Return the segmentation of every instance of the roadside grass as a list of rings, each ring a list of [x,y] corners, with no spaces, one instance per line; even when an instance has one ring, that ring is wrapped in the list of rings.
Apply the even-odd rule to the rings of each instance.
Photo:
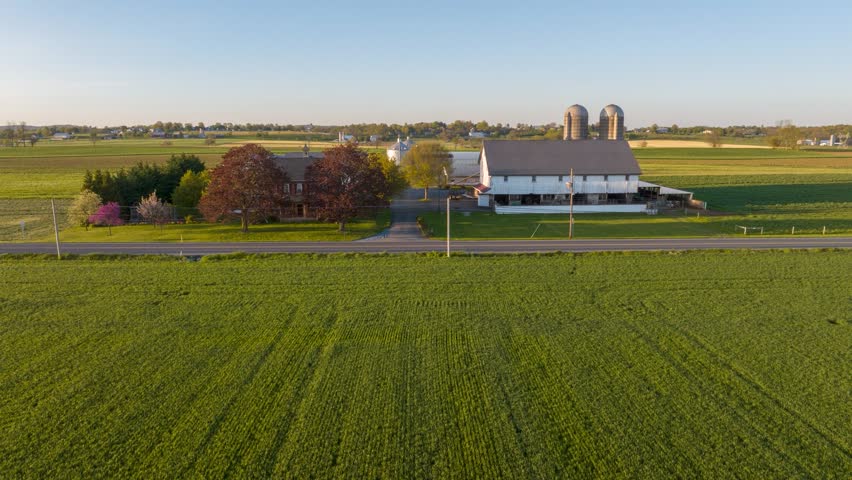
[[[111,236],[106,227],[91,227],[88,231],[81,227],[70,227],[60,232],[60,240],[64,242],[253,242],[296,241],[342,241],[355,240],[376,234],[388,226],[386,217],[378,219],[358,219],[348,223],[345,232],[339,232],[336,224],[320,222],[305,222],[275,223],[251,225],[248,233],[242,233],[238,224],[213,224],[203,223],[181,224],[168,224],[161,228],[144,224],[113,227]],[[48,236],[40,241],[51,241],[52,237]]]

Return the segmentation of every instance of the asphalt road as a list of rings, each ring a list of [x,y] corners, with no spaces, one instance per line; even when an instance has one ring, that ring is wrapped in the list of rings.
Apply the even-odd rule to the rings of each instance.
[[[528,253],[562,251],[567,252],[612,251],[664,251],[718,249],[767,249],[852,248],[852,237],[791,237],[775,238],[743,237],[739,238],[698,238],[684,239],[664,238],[642,239],[586,239],[569,241],[565,240],[457,241],[451,243],[452,251],[458,253]],[[240,242],[216,243],[61,243],[62,253],[85,254],[95,253],[106,254],[160,254],[193,256],[236,252],[259,253],[336,253],[340,252],[389,253],[445,251],[445,242],[434,240],[396,240],[389,239],[361,242]],[[1,243],[0,253],[55,253],[55,245],[51,243]]]

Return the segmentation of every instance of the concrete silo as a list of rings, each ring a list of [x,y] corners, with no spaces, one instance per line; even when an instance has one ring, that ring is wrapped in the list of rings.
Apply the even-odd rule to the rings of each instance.
[[[585,107],[576,104],[566,109],[564,116],[564,123],[563,140],[582,140],[588,138],[588,112]]]
[[[603,108],[600,114],[599,139],[604,140],[624,140],[625,129],[624,116],[623,110],[618,105],[610,104]]]

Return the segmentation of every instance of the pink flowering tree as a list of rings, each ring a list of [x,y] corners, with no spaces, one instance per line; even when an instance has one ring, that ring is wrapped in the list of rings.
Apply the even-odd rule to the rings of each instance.
[[[91,224],[101,226],[107,226],[108,228],[109,235],[111,235],[111,227],[121,225],[124,223],[120,215],[120,206],[115,202],[108,202],[98,208],[97,212],[89,217],[88,222]]]

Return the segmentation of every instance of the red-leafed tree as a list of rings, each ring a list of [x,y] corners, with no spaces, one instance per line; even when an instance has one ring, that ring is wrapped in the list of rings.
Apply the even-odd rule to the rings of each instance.
[[[97,212],[89,217],[88,222],[91,224],[102,226],[108,226],[108,232],[111,236],[111,226],[116,226],[121,225],[124,223],[120,215],[120,206],[115,202],[108,202],[98,208]]]
[[[223,162],[213,169],[210,175],[210,182],[204,195],[199,202],[199,209],[208,221],[216,222],[239,218],[242,232],[247,232],[250,224],[279,214],[286,205],[288,197],[285,187],[290,183],[285,173],[274,164],[271,152],[256,144],[249,144],[231,149],[223,156]]]
[[[337,222],[340,232],[344,230],[346,222],[357,216],[360,208],[386,205],[389,194],[389,186],[380,165],[370,159],[367,153],[350,142],[324,151],[324,158],[316,161],[306,169],[307,199],[319,218],[323,220]]]

